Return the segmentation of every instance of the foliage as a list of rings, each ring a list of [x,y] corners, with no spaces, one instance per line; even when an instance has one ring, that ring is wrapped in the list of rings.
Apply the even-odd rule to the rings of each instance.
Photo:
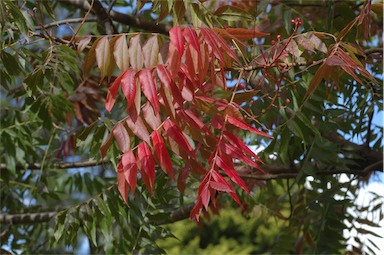
[[[0,1],[1,59],[1,198],[3,231],[1,235],[2,250],[14,252],[21,250],[33,253],[64,252],[76,250],[84,238],[88,240],[91,253],[115,253],[140,252],[147,253],[180,252],[179,248],[169,249],[175,240],[160,242],[176,233],[192,241],[186,250],[192,253],[217,251],[237,253],[241,247],[230,247],[243,243],[245,253],[362,253],[375,253],[375,244],[368,238],[378,235],[368,227],[376,228],[383,217],[383,198],[374,193],[370,206],[361,209],[354,202],[359,191],[374,172],[382,169],[382,127],[373,120],[382,112],[382,42],[379,35],[382,31],[382,3],[367,1],[322,1],[306,3],[299,1],[137,1],[37,1]],[[350,251],[343,229],[356,230],[355,243]],[[210,233],[214,244],[223,244],[219,248],[201,244],[203,237]],[[179,233],[178,222],[188,217],[188,233]],[[245,226],[252,226],[229,241],[222,238],[239,232]],[[199,222],[204,231],[199,232],[191,219]],[[256,146],[264,149],[257,154],[251,148]],[[361,235],[367,236],[368,244],[361,241]],[[351,214],[351,210],[362,211],[358,216]],[[238,208],[227,213],[226,207]],[[272,226],[277,227],[274,231],[265,231]],[[222,214],[207,221],[213,214]],[[233,225],[227,217],[239,223]]]

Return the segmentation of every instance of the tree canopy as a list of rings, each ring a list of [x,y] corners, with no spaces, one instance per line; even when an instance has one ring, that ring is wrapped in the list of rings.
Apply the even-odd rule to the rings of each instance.
[[[384,215],[383,197],[372,191],[368,207],[354,202],[364,185],[375,180],[383,168],[383,117],[382,55],[383,3],[379,1],[359,1],[239,0],[233,1],[193,0],[63,0],[59,1],[7,0],[0,2],[1,156],[1,251],[9,253],[59,253],[75,251],[87,241],[91,253],[151,253],[180,252],[186,243],[173,238],[179,234],[192,241],[186,251],[197,253],[208,247],[208,239],[217,244],[224,236],[229,238],[219,251],[237,253],[236,246],[242,240],[250,245],[241,250],[246,253],[374,253],[379,247],[370,238],[379,236],[375,231]],[[177,224],[187,219],[186,229]],[[210,231],[196,231],[197,226],[202,226]],[[227,217],[235,217],[233,224]]]

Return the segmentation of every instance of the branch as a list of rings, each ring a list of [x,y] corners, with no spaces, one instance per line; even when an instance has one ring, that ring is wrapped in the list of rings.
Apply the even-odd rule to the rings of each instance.
[[[373,48],[365,50],[364,51],[365,55],[376,54],[374,53],[379,53],[383,54],[383,48]]]
[[[51,166],[56,169],[80,168],[96,166],[110,163],[110,160],[106,159],[102,159],[104,160],[89,160],[85,161],[67,162],[61,162],[55,163]],[[16,165],[16,170],[25,170],[23,169],[38,170],[42,167],[41,163],[29,163],[25,165]],[[2,170],[7,169],[7,165],[5,163],[1,163],[0,166],[0,170]]]
[[[155,22],[146,20],[140,17],[136,17],[125,14],[112,10],[111,10],[109,14],[109,17],[113,20],[123,24],[138,28],[143,30],[152,32],[164,34],[168,34],[168,32],[171,28],[171,26],[162,24],[158,24]],[[81,0],[66,0],[59,3],[61,3],[77,7],[77,8],[81,8],[84,10],[88,10],[89,8],[89,4],[87,1]]]
[[[110,35],[116,33],[115,27],[113,25],[111,17],[108,14],[102,5],[99,0],[92,0],[88,0],[88,3],[92,3],[90,2],[94,1],[94,4],[92,10],[98,18],[100,23],[102,24],[105,29],[106,34]]]
[[[53,211],[49,212],[32,213],[16,214],[6,214],[0,213],[0,224],[33,224],[44,223],[48,222],[57,215],[60,211]],[[191,211],[195,203],[191,203],[173,211],[170,215],[168,219],[162,220],[146,220],[146,222],[155,225],[162,225],[171,223],[179,221],[188,218]],[[66,210],[68,209],[63,209]],[[81,220],[83,219],[78,219]]]
[[[59,212],[43,212],[41,213],[35,213],[15,214],[0,214],[0,223],[3,224],[34,224],[48,222]]]
[[[65,24],[70,24],[86,22],[95,22],[99,21],[95,18],[89,18],[85,20],[83,19],[85,18],[73,18],[69,19],[66,19],[52,22],[44,25],[45,28],[47,29],[52,27],[56,27]],[[39,26],[35,26],[35,30],[38,30],[42,28]]]

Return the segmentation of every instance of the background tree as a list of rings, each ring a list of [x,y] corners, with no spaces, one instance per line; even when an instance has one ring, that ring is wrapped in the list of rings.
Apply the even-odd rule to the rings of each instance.
[[[0,1],[1,49],[1,208],[1,252],[59,253],[77,250],[87,239],[92,253],[163,252],[170,247],[172,233],[178,233],[177,222],[188,218],[199,221],[200,226],[212,225],[211,232],[201,231],[199,243],[189,246],[190,252],[201,252],[201,248],[210,247],[204,236],[210,232],[213,245],[227,235],[223,252],[238,252],[228,244],[245,243],[245,253],[277,252],[282,253],[372,253],[379,248],[369,237],[378,236],[373,230],[383,218],[383,196],[373,193],[368,207],[361,207],[354,202],[361,187],[383,168],[382,141],[382,95],[382,2],[362,1],[152,1],[94,0],[32,1]],[[239,208],[226,212],[208,224],[208,219],[226,208]],[[228,215],[232,215],[240,225],[228,223]],[[250,227],[244,234],[241,230],[245,220]],[[352,246],[345,245],[348,238],[355,238]],[[355,236],[342,236],[346,228]]]

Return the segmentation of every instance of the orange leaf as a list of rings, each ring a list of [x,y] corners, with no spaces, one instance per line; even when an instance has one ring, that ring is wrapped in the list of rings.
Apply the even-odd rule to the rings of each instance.
[[[225,157],[226,161],[221,157],[217,156],[215,161],[216,165],[222,169],[234,183],[238,184],[240,187],[248,193],[250,193],[249,189],[248,188],[235,170],[233,166],[232,159],[229,157]]]
[[[117,177],[117,183],[118,189],[122,197],[126,204],[128,204],[128,198],[129,186],[125,178],[123,170],[122,162],[120,162],[118,166]]]
[[[105,104],[105,106],[108,112],[110,112],[112,109],[116,100],[117,95],[123,75],[125,74],[123,72],[123,74],[116,78],[113,84],[109,89],[108,87],[108,92]]]
[[[136,163],[136,159],[132,151],[130,150],[123,154],[122,159],[123,170],[126,182],[127,182],[130,187],[132,191],[132,192],[133,197],[135,192],[137,181],[137,173],[138,171]]]
[[[162,170],[166,173],[172,178],[173,178],[173,169],[171,160],[166,148],[166,147],[160,134],[157,130],[154,130],[151,135],[152,136],[153,148],[155,158]]]
[[[146,69],[141,70],[139,74],[139,78],[142,90],[144,94],[147,98],[153,107],[155,114],[158,114],[159,110],[159,99],[158,97],[156,85],[151,70],[146,68]]]
[[[157,65],[158,61],[159,49],[159,44],[158,37],[159,36],[155,35],[150,38],[147,41],[143,47],[144,61],[144,63],[145,67],[149,68],[154,66]]]
[[[142,111],[144,118],[146,122],[152,129],[152,130],[156,130],[161,124],[160,116],[157,112],[157,114],[154,113],[153,109],[149,104],[147,101],[143,106]]]
[[[146,143],[147,142],[141,142],[138,147],[137,150],[137,156],[140,163],[140,169],[144,183],[147,188],[151,194],[153,194],[155,175],[155,168],[153,159],[152,154],[149,149]]]
[[[267,137],[272,138],[274,138],[273,137],[251,126],[246,123],[231,116],[227,116],[227,119],[229,123],[240,128],[244,130],[247,130],[253,133]]]
[[[169,137],[171,137],[184,151],[189,153],[191,156],[195,158],[195,154],[193,150],[188,141],[178,127],[172,122],[168,119],[166,119],[163,124],[164,126],[164,128]]]
[[[131,117],[132,116],[128,116],[126,119],[126,122],[130,130],[139,138],[144,141],[148,143],[150,143],[149,134],[147,129],[139,115],[134,122]]]
[[[130,139],[127,131],[124,125],[120,122],[118,122],[113,129],[112,132],[116,141],[117,141],[119,147],[121,151],[125,153],[125,152],[129,150],[130,146]]]
[[[174,26],[169,32],[170,40],[170,44],[175,46],[175,47],[178,52],[180,57],[183,55],[184,51],[184,37],[181,28],[178,26]]]
[[[135,98],[136,94],[136,86],[137,88],[136,81],[136,72],[132,69],[127,69],[123,74],[121,80],[121,85],[123,93],[127,99],[128,105],[127,107],[130,108],[134,103]]]
[[[95,49],[96,57],[97,64],[100,70],[101,74],[101,80],[108,74],[108,70],[110,63],[110,47],[109,43],[108,36],[102,36]]]
[[[129,57],[132,68],[137,69],[137,70],[142,68],[144,59],[143,54],[141,42],[141,38],[140,34],[134,36],[130,39],[128,53],[129,51]]]
[[[122,72],[126,71],[129,67],[129,58],[128,47],[126,37],[125,35],[121,35],[123,36],[119,36],[114,45],[114,49],[113,53],[116,63],[118,67]]]

